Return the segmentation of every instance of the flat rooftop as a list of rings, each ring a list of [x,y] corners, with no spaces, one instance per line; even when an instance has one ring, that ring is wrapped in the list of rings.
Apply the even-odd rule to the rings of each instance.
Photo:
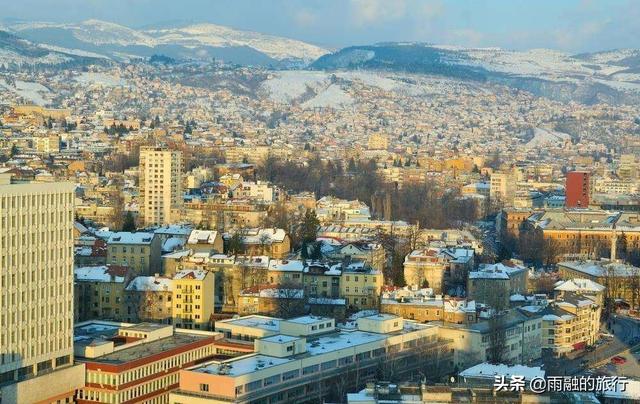
[[[149,341],[144,339],[129,338],[119,335],[119,330],[124,330],[149,334],[164,327],[172,327],[165,324],[145,323],[134,324],[100,321],[92,321],[81,323],[74,328],[74,344],[76,348],[101,345],[112,341],[116,347],[114,351],[95,358],[86,358],[79,354],[80,350],[76,349],[76,357],[79,361],[116,364],[122,364],[165,352],[200,341],[213,338],[216,333],[212,333],[184,330],[173,331],[172,335],[162,338]]]
[[[74,327],[74,343],[76,342],[89,341],[98,338],[107,339],[117,335],[119,329],[133,324],[116,325],[117,323],[112,324],[97,322],[89,322],[91,323],[80,325]]]
[[[224,324],[247,327],[258,328],[265,330],[274,332],[278,332],[280,328],[280,323],[282,320],[278,318],[274,318],[263,316],[252,315],[248,316],[232,319],[221,320],[216,322],[216,327],[224,328]]]
[[[333,319],[328,317],[322,317],[307,315],[308,316],[303,316],[289,319],[285,320],[285,321],[289,323],[306,324],[314,324],[319,322],[332,321],[333,321]]]
[[[223,362],[212,362],[204,364],[190,370],[195,372],[213,374],[228,375],[234,377],[252,373],[263,369],[272,367],[294,361],[296,358],[280,358],[257,354],[244,357],[240,359]]]
[[[213,338],[209,335],[186,334],[182,333],[176,333],[171,336],[150,342],[143,343],[119,350],[97,358],[86,359],[80,357],[76,358],[81,361],[116,364],[121,364],[131,362],[143,358],[170,351],[189,344],[207,339]]]
[[[385,340],[390,334],[381,334],[359,331],[347,332],[335,332],[316,338],[307,341],[306,346],[307,351],[299,354],[284,358],[274,357],[261,354],[250,355],[229,360],[224,362],[214,361],[190,369],[191,371],[215,374],[226,375],[234,377],[273,367],[312,356],[322,355],[347,348],[377,341]],[[267,340],[275,341],[279,338],[293,338],[285,335],[278,335],[267,338]]]
[[[261,340],[259,341],[264,341],[276,343],[287,343],[293,341],[299,340],[301,337],[290,336],[288,335],[279,334],[268,337],[259,339]]]

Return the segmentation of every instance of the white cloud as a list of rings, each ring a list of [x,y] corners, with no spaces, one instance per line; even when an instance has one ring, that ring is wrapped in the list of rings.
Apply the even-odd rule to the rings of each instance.
[[[418,13],[424,18],[430,20],[442,16],[445,11],[444,3],[440,0],[435,0],[433,1],[429,1],[423,2],[419,8]]]
[[[359,26],[402,18],[406,12],[406,4],[404,0],[350,0],[350,6],[352,18],[354,23]]]
[[[300,9],[294,14],[293,19],[295,24],[301,27],[307,27],[313,25],[317,22],[317,16],[311,11],[307,9]]]

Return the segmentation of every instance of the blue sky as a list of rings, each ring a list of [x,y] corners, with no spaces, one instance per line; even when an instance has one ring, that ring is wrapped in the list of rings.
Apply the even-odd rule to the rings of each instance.
[[[640,0],[190,0],[22,0],[16,1],[0,0],[4,2],[2,14],[10,18],[47,21],[72,22],[96,18],[136,27],[168,21],[208,22],[294,38],[334,48],[357,44],[367,44],[384,41],[416,41],[467,46],[496,46],[513,49],[545,47],[572,52],[592,51],[616,48],[640,48]]]

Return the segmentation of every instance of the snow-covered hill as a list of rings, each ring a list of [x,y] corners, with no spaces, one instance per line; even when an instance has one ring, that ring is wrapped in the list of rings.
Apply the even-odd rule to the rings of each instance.
[[[491,81],[525,90],[535,94],[563,101],[576,101],[586,103],[610,102],[637,103],[640,99],[640,50],[626,49],[586,54],[574,55],[547,49],[535,49],[524,51],[515,51],[496,48],[472,48],[414,43],[384,43],[374,45],[349,47],[328,55],[324,55],[311,65],[312,68],[326,70],[363,69],[432,74],[467,80]]]
[[[19,69],[25,66],[52,66],[64,64],[67,65],[76,63],[91,62],[98,60],[97,55],[91,55],[87,53],[73,51],[65,48],[45,46],[31,42],[4,31],[0,31],[0,67]]]
[[[241,31],[222,26],[211,24],[198,24],[180,28],[164,29],[145,31],[153,36],[158,43],[191,46],[205,45],[221,47],[230,46],[248,46],[277,60],[292,59],[298,59],[305,60],[310,62],[329,52],[319,47],[300,41],[248,31]]]
[[[8,29],[20,36],[40,43],[102,54],[118,60],[121,53],[131,56],[148,57],[155,53],[160,53],[177,58],[208,59],[212,57],[228,60],[235,63],[248,64],[252,61],[256,64],[268,64],[281,61],[297,61],[308,63],[327,53],[325,49],[296,40],[247,31],[243,31],[212,24],[199,24],[176,28],[158,28],[151,30],[137,30],[113,23],[97,20],[89,20],[78,23],[20,23],[8,25]]]

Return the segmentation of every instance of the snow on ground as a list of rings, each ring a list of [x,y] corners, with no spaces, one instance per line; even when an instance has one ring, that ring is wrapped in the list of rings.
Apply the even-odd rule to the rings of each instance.
[[[167,44],[179,44],[187,46],[248,46],[279,60],[294,57],[306,60],[314,60],[327,53],[328,51],[319,47],[303,42],[287,38],[274,36],[248,31],[242,31],[223,26],[205,23],[185,27],[154,30],[147,31],[146,33],[152,35],[158,43]]]
[[[105,73],[84,72],[75,78],[78,83],[85,84],[85,85],[94,84],[100,85],[106,87],[112,87],[125,86],[129,83],[127,81],[117,76]]]
[[[284,103],[289,103],[303,95],[307,91],[308,87],[316,88],[322,85],[328,78],[328,74],[323,72],[309,71],[283,71],[278,73],[274,77],[269,79],[262,83],[262,87],[273,101]]]
[[[594,70],[583,65],[583,62],[572,58],[567,54],[561,52],[545,49],[534,49],[523,52],[510,51],[496,48],[486,48],[482,49],[468,49],[459,51],[465,56],[469,58],[469,61],[462,58],[459,62],[481,67],[494,71],[511,74],[533,76],[543,76],[547,79],[551,80],[560,75],[566,80],[566,75],[572,74],[589,75],[594,74]]]
[[[640,92],[640,83],[612,80],[604,80],[596,79],[596,81],[602,84],[607,85],[617,90],[626,91],[636,92]]]
[[[12,63],[19,66],[28,65],[54,65],[64,63],[72,60],[71,58],[60,54],[50,53],[41,57],[35,57],[25,56],[6,49],[0,49],[0,67],[9,67]]]
[[[614,64],[621,61],[626,58],[637,56],[640,52],[639,50],[635,49],[616,49],[618,50],[613,50],[594,53],[587,59],[591,62],[607,64]]]
[[[38,83],[15,80],[15,87],[10,85],[5,80],[0,80],[0,86],[1,86],[13,92],[23,98],[27,101],[42,106],[47,105],[51,96],[50,90],[46,87]]]
[[[340,86],[332,83],[331,85],[311,99],[301,104],[305,108],[316,108],[320,107],[322,108],[329,107],[339,109],[353,104],[354,100],[350,95],[340,88]]]
[[[341,78],[353,81],[358,80],[366,85],[379,88],[386,91],[392,91],[401,88],[404,84],[376,72],[353,71],[349,72],[345,72],[337,73],[336,75]]]
[[[549,144],[558,143],[562,143],[572,138],[568,134],[560,132],[554,131],[550,131],[545,129],[539,128],[534,128],[534,136],[526,145],[527,148],[531,148],[540,147]]]
[[[340,79],[368,87],[380,89],[386,91],[401,93],[411,96],[426,96],[451,91],[452,87],[464,89],[464,91],[474,93],[480,91],[489,91],[477,86],[442,77],[415,75],[407,82],[407,75],[401,76],[376,72],[359,71],[330,73],[315,71],[282,71],[273,74],[271,78],[264,81],[261,86],[261,93],[277,103],[291,103],[298,100],[303,101],[302,107],[306,108],[323,107],[344,108],[357,102],[345,89],[345,85],[332,84],[330,80],[333,74]],[[310,90],[316,94],[312,98],[304,97]]]
[[[97,53],[86,51],[79,49],[75,49],[67,48],[46,44],[39,44],[40,47],[53,51],[83,57],[87,57],[103,59],[110,59],[103,55]]]

